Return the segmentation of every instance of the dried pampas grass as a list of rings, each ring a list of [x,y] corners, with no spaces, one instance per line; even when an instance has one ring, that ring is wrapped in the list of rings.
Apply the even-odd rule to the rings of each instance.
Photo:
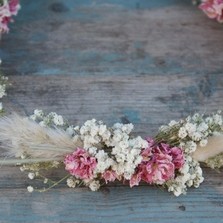
[[[6,151],[5,155],[8,157],[20,157],[24,154],[27,154],[28,157],[35,159],[39,161],[62,160],[65,155],[74,151],[77,147],[81,146],[80,142],[75,141],[67,135],[65,131],[58,129],[53,129],[41,126],[37,123],[27,118],[21,116],[14,114],[7,117],[0,118],[0,135],[1,149]],[[11,165],[12,161],[7,160]],[[8,163],[6,159],[3,163]]]
[[[198,147],[194,153],[193,153],[192,157],[196,160],[200,162],[203,162],[210,158],[214,157],[219,154],[222,153],[223,153],[223,134],[217,136],[213,136],[209,137],[208,142],[208,144],[204,147],[202,147],[198,146]]]

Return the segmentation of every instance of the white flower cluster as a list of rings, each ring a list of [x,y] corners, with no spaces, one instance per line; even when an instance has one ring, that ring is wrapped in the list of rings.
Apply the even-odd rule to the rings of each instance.
[[[125,125],[123,124],[118,123],[113,126],[113,132],[112,136],[110,140],[110,145],[108,146],[112,146],[112,150],[111,154],[114,155],[116,162],[112,167],[113,170],[119,175],[124,175],[125,179],[131,179],[131,178],[135,171],[135,168],[140,164],[142,160],[142,156],[140,154],[142,149],[148,147],[148,142],[140,137],[139,136],[135,138],[130,138],[129,134],[130,134],[133,128],[133,124],[129,124]]]
[[[188,116],[185,120],[181,120],[177,122],[173,120],[167,125],[161,126],[159,130],[159,135],[166,135],[162,138],[165,140],[170,144],[172,143],[171,139],[173,139],[174,143],[178,142],[177,145],[181,147],[187,155],[188,154],[193,153],[196,149],[198,145],[202,147],[206,146],[208,142],[208,137],[213,135],[218,134],[223,132],[222,123],[223,125],[223,120],[221,115],[221,111],[216,112],[218,113],[212,115],[205,118],[203,114],[199,114],[197,113],[192,116]]]
[[[175,145],[182,148],[186,157],[184,167],[179,171],[179,175],[174,179],[168,182],[167,183],[168,190],[173,192],[177,197],[181,194],[186,192],[187,187],[192,187],[190,186],[198,187],[204,179],[202,176],[202,170],[199,163],[190,156],[196,150],[198,145],[201,147],[205,147],[208,142],[208,137],[217,134],[222,133],[223,129],[222,128],[223,120],[220,111],[212,115],[205,118],[204,115],[196,113],[192,116],[188,116],[185,120],[178,121],[180,122],[172,121],[168,124],[170,125],[162,126],[159,131],[159,134],[164,141],[166,140],[169,144],[175,143]]]
[[[62,116],[57,114],[54,112],[52,112],[47,115],[45,115],[43,111],[38,109],[36,109],[35,111],[34,109],[34,114],[30,116],[30,120],[31,119],[37,122],[42,126],[47,127],[45,126],[52,127],[60,127],[64,129],[66,127],[67,127],[67,131],[71,131],[71,127],[68,127],[64,120]]]
[[[206,118],[203,117],[203,115],[197,113],[192,116],[188,116],[181,126],[178,133],[178,137],[180,138],[180,146],[184,149],[186,153],[193,153],[196,149],[198,144],[202,147],[206,146],[208,142],[208,137],[214,134],[217,134],[215,133],[223,130],[221,128],[223,121],[219,111],[217,114],[213,114],[213,115]]]
[[[70,135],[74,141],[77,141],[82,149],[87,150],[90,155],[96,158],[97,164],[93,171],[93,177],[88,179],[80,180],[72,176],[67,179],[67,185],[72,188],[74,188],[82,184],[89,187],[93,192],[99,189],[101,185],[99,179],[106,176],[114,178],[130,180],[135,172],[137,167],[142,161],[141,153],[143,149],[148,148],[148,142],[139,136],[137,137],[130,136],[134,126],[131,124],[126,124],[116,123],[110,129],[101,121],[97,121],[94,119],[86,121],[83,125],[74,127],[67,124],[60,115],[51,112],[47,116],[40,110],[36,110],[30,118],[38,122],[42,126],[46,126],[60,128],[66,131],[68,135]],[[161,127],[158,134],[155,138],[156,142],[159,143],[164,142],[172,146],[182,147],[185,159],[183,167],[176,172],[175,178],[170,180],[165,183],[169,191],[173,192],[175,196],[186,193],[188,187],[198,187],[203,181],[202,170],[199,163],[192,158],[192,153],[196,150],[198,145],[202,147],[206,146],[208,142],[208,137],[223,132],[222,126],[223,122],[222,117],[219,112],[206,118],[202,115],[196,114],[178,122],[172,121],[167,125]],[[30,179],[36,178],[36,173],[31,173],[27,174]],[[222,163],[220,155],[218,159],[215,163]],[[28,190],[31,192],[33,188],[29,187]]]
[[[73,177],[69,177],[67,180],[67,186],[71,188],[75,188],[80,182],[81,181]]]
[[[97,191],[100,187],[101,186],[99,181],[97,180],[83,180],[82,182],[85,186],[89,187],[91,191]],[[80,185],[81,181],[80,180],[73,177],[69,177],[67,180],[67,186],[71,188],[75,188]]]
[[[83,142],[83,148],[87,150],[91,154],[97,158],[97,167],[94,174],[104,173],[108,169],[114,170],[118,176],[123,175],[126,179],[130,179],[134,173],[135,169],[142,160],[142,158],[140,154],[142,149],[148,146],[148,142],[140,137],[133,138],[129,136],[134,127],[132,124],[124,124],[116,123],[112,128],[108,128],[103,122],[93,119],[85,122],[83,126],[79,127],[76,127],[76,133],[75,137],[77,141],[78,139]],[[101,148],[107,148],[106,151]]]
[[[134,127],[132,124],[122,124],[118,123],[114,124],[111,128],[108,128],[102,121],[98,121],[94,119],[86,121],[82,126],[78,126],[74,127],[66,124],[61,116],[56,114],[52,112],[47,115],[44,114],[42,110],[35,110],[33,115],[30,116],[31,119],[37,122],[42,126],[47,126],[52,127],[61,128],[66,131],[68,135],[72,136],[74,141],[78,141],[82,148],[86,150],[93,156],[97,159],[97,165],[94,171],[94,179],[97,179],[97,176],[104,173],[107,170],[111,170],[115,172],[117,176],[122,176],[126,179],[130,179],[135,172],[136,167],[140,164],[142,160],[142,156],[140,154],[142,149],[148,147],[148,142],[140,137],[131,137],[130,135]],[[101,186],[98,181],[93,180],[87,181],[85,180],[82,182],[92,190],[95,190]],[[78,184],[76,179],[72,177],[67,179],[67,185],[70,187],[76,187]]]
[[[179,171],[179,175],[174,179],[167,182],[166,184],[168,188],[168,192],[169,191],[173,192],[175,196],[178,196],[182,194],[186,194],[187,188],[190,187],[194,186],[196,189],[202,183],[204,179],[202,175],[202,170],[199,163],[197,161],[193,160],[191,156],[187,156],[185,160],[185,164],[184,165]]]

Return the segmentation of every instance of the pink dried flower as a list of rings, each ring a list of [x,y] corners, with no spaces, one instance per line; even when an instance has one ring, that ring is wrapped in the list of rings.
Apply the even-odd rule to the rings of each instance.
[[[172,147],[171,149],[170,147],[170,153],[169,153],[172,157],[172,162],[174,163],[175,167],[175,169],[179,169],[184,166],[185,161],[183,152],[180,148],[176,147]]]
[[[10,8],[11,15],[17,15],[18,12],[21,7],[19,3],[19,0],[9,0],[9,10]]]
[[[174,177],[174,170],[175,172],[174,164],[171,162],[172,160],[171,156],[164,154],[160,153],[162,154],[154,154],[151,160],[141,166],[140,169],[142,170],[142,174],[141,176],[142,180],[143,180],[148,183],[162,184],[166,181]]]
[[[138,172],[134,174],[131,178],[129,184],[130,182],[130,187],[137,186],[138,186],[142,178],[141,175],[142,177],[142,171],[136,171]]]
[[[151,184],[162,184],[171,179],[174,178],[176,170],[181,168],[184,164],[184,157],[183,153],[181,149],[177,147],[171,147],[170,145],[163,143],[155,144],[154,140],[149,138],[147,139],[149,146],[148,144],[148,148],[144,149],[141,154],[143,158],[142,162],[139,165],[136,172],[132,177],[130,181],[130,187],[135,186],[133,185],[138,185],[141,180]]]
[[[13,15],[17,15],[18,11],[20,8],[19,1],[17,0],[8,0],[10,1],[4,0],[2,5],[0,7],[0,33],[4,33],[9,31],[8,24],[8,23],[13,21],[12,18]]]
[[[77,148],[73,153],[66,156],[64,161],[65,167],[66,170],[70,172],[70,174],[78,178],[83,179],[90,179],[93,177],[93,173],[95,169],[97,164],[96,159],[95,157],[91,157],[88,152],[84,149],[80,148]]]
[[[112,170],[106,170],[102,175],[103,179],[104,178],[106,182],[106,185],[110,180],[110,182],[114,182],[116,180],[117,176],[116,172]]]
[[[207,16],[212,19],[217,19],[218,22],[222,23],[223,21],[223,0],[202,0],[202,2],[199,6],[200,10],[201,8]]]
[[[176,147],[169,147],[171,146],[165,143],[161,143],[156,147],[153,149],[159,153],[167,154],[171,156],[172,157],[172,161],[175,166],[175,169],[180,169],[184,164],[184,157],[183,152],[180,148]]]

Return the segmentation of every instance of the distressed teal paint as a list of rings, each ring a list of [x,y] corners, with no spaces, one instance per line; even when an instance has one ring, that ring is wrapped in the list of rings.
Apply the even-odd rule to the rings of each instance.
[[[128,109],[124,109],[123,112],[123,116],[121,121],[128,123],[134,123],[136,124],[140,122],[140,112],[136,110]]]
[[[222,222],[223,215],[222,208],[222,202],[223,196],[212,188],[195,189],[189,190],[187,196],[174,197],[168,193],[156,188],[148,186],[143,186],[130,189],[126,187],[122,187],[103,189],[98,192],[91,192],[87,190],[52,190],[44,194],[35,193],[29,194],[22,190],[23,196],[16,197],[12,198],[7,191],[6,195],[8,198],[5,204],[0,203],[0,221],[3,222],[23,223],[50,222],[75,222],[96,223],[105,222],[110,223],[131,222],[146,223],[150,222],[167,223],[183,223],[188,222],[199,223]],[[4,205],[10,204],[10,210],[4,210]],[[210,192],[215,196],[209,197]]]
[[[48,38],[47,39],[47,34],[43,32],[36,32],[32,34],[30,38],[30,41],[32,41],[32,43],[40,43],[47,40]]]
[[[44,68],[42,65],[41,70],[39,66],[38,69],[39,70],[41,71],[37,71],[32,74],[39,75],[43,75],[41,76],[47,75],[45,76],[49,75],[53,75],[51,74],[56,75],[58,75],[62,73],[62,71],[58,68]]]
[[[40,0],[36,1],[32,0],[21,0],[22,9],[19,14],[15,19],[15,23],[10,24],[10,34],[4,35],[1,45],[0,56],[3,61],[7,61],[3,65],[3,69],[8,75],[13,74],[21,74],[56,75],[63,74],[77,76],[100,75],[145,75],[165,73],[166,74],[178,73],[182,71],[182,61],[172,57],[165,57],[165,59],[156,58],[144,50],[144,43],[138,40],[132,42],[124,41],[123,37],[119,37],[119,33],[115,32],[113,37],[113,28],[109,29],[107,34],[104,30],[99,37],[100,41],[106,45],[106,39],[104,39],[104,35],[111,39],[122,39],[123,43],[122,47],[127,49],[118,48],[110,50],[101,48],[94,47],[94,41],[88,38],[88,34],[83,35],[73,47],[68,46],[71,42],[67,43],[66,37],[71,36],[76,36],[76,30],[68,30],[61,36],[57,36],[57,39],[64,40],[59,42],[59,48],[53,49],[45,42],[56,44],[49,34],[70,22],[79,23],[83,25],[94,25],[99,28],[101,23],[103,24],[106,19],[108,14],[110,15],[114,12],[122,13],[127,11],[135,13],[137,9],[147,10],[175,5],[190,4],[188,1],[176,0],[131,0],[127,1],[123,0],[98,0],[94,1],[88,0],[64,0],[60,1],[52,0]],[[193,69],[188,68],[188,74],[194,75],[197,72]],[[198,61],[192,61],[193,65]],[[10,71],[9,66],[14,68]],[[94,35],[98,35],[97,30]],[[84,47],[89,45],[91,47]]]

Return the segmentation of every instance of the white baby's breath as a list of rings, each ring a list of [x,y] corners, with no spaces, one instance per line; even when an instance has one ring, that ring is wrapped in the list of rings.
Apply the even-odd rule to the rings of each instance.
[[[178,134],[179,138],[183,139],[187,136],[187,132],[185,128],[183,127],[182,126],[179,130]]]
[[[72,177],[71,177],[67,179],[67,186],[71,188],[75,188],[79,183],[80,181]]]
[[[34,190],[35,189],[31,186],[28,186],[27,188],[28,192],[32,193]]]
[[[28,172],[28,178],[31,179],[31,180],[35,178],[35,173],[30,172],[29,174]]]
[[[92,190],[90,191],[97,191],[100,187],[100,182],[96,180],[93,181],[92,180],[89,184],[89,188]]]

